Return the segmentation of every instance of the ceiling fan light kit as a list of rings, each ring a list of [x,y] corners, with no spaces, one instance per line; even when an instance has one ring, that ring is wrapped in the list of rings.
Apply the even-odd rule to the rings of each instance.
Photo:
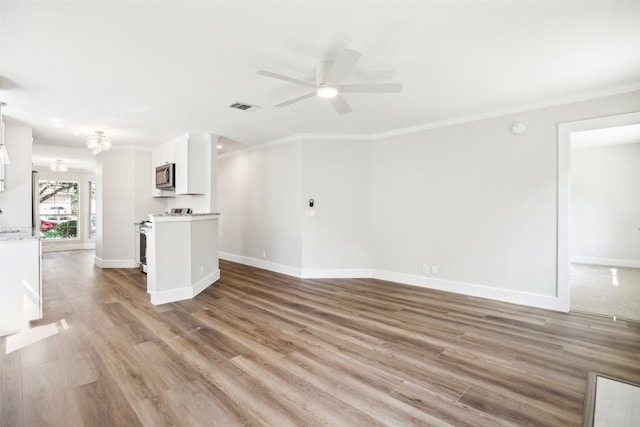
[[[329,86],[323,84],[318,88],[316,93],[319,97],[326,98],[332,98],[338,95],[338,91],[335,87]]]
[[[327,61],[319,63],[315,70],[316,79],[315,83],[289,76],[268,71],[260,70],[257,74],[315,89],[315,91],[277,104],[276,107],[284,107],[314,96],[328,99],[330,103],[339,114],[345,114],[353,111],[341,94],[346,93],[396,93],[401,91],[403,85],[399,83],[373,83],[340,85],[339,84],[351,71],[362,55],[356,51],[344,47],[333,62]]]

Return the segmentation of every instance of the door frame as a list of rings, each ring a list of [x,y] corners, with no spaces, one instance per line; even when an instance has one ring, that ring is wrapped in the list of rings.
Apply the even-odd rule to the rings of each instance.
[[[570,308],[570,265],[571,261],[570,246],[571,187],[570,183],[571,173],[571,133],[576,132],[629,125],[640,124],[640,112],[602,117],[558,124],[558,186],[557,190],[558,202],[557,235],[557,282],[556,296],[561,310],[568,312]]]

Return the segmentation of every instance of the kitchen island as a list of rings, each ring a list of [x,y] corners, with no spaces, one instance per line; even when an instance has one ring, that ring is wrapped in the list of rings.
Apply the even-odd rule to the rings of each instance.
[[[16,333],[28,328],[30,320],[42,318],[41,289],[41,270],[40,266],[41,252],[41,243],[38,232],[25,228],[17,229],[0,229],[0,336]]]
[[[202,213],[200,214],[178,215],[165,214],[149,215],[151,224],[147,232],[147,291],[150,295],[151,303],[157,305],[192,298],[220,279],[218,252],[218,223],[219,213]]]

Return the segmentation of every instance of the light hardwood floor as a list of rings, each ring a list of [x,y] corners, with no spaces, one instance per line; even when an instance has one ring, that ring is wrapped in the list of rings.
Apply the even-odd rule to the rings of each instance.
[[[585,315],[557,313],[370,279],[303,280],[227,262],[221,262],[222,279],[193,300],[159,306],[150,305],[145,286],[146,276],[136,270],[94,268],[92,251],[44,253],[44,319],[34,324],[32,332],[49,329],[53,335],[7,353],[7,345],[17,345],[6,337],[2,339],[0,419],[1,426],[210,426],[284,426],[329,425],[333,426],[420,425],[490,426],[502,425],[569,426],[581,423],[588,371],[640,382],[640,325]]]

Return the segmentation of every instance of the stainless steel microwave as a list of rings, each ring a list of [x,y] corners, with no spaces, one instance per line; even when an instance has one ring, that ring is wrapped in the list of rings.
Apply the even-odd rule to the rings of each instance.
[[[155,182],[156,188],[161,189],[170,190],[175,189],[175,163],[168,163],[163,165],[156,167],[156,175]]]

